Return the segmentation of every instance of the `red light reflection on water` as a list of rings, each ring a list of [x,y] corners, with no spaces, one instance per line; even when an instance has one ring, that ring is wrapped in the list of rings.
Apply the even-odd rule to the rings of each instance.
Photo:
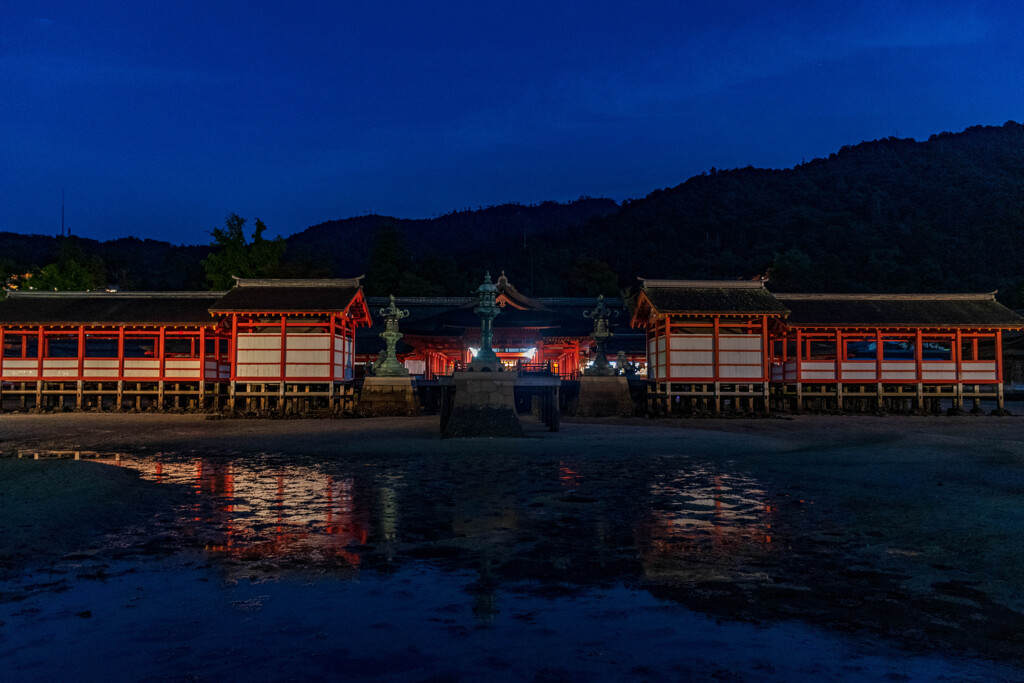
[[[568,488],[579,486],[581,479],[580,473],[575,469],[564,462],[559,462],[559,479],[563,487]]]
[[[651,487],[652,505],[647,517],[635,531],[642,552],[645,574],[648,578],[672,580],[681,578],[710,580],[737,570],[733,565],[768,548],[772,541],[771,523],[775,510],[763,489],[752,479],[694,468],[667,474]],[[694,563],[695,559],[708,561]]]
[[[268,474],[258,466],[244,467],[233,461],[201,458],[191,462],[158,462],[142,459],[124,463],[154,481],[187,485],[213,503],[189,505],[189,514],[211,538],[205,545],[206,550],[251,558],[336,557],[352,567],[359,566],[360,558],[349,546],[367,544],[369,514],[360,507],[354,478],[340,478],[309,468],[293,468]]]

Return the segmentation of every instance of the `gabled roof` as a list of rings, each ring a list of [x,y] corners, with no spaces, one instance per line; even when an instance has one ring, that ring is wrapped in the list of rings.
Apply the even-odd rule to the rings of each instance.
[[[504,297],[508,305],[518,309],[527,310],[548,310],[545,305],[538,300],[528,297],[521,293],[511,284],[503,270],[495,284],[499,294],[499,298]]]
[[[777,298],[792,311],[787,319],[787,325],[798,327],[828,326],[833,327],[889,327],[918,328],[941,327],[982,328],[1024,328],[1024,318],[997,302],[994,292],[978,294],[776,294]]]
[[[649,305],[653,313],[681,315],[741,315],[750,314],[783,316],[789,311],[764,286],[763,281],[656,280],[640,278],[641,286],[635,319],[642,316],[643,309]]]
[[[56,292],[42,291],[24,292],[9,292],[6,301],[0,302],[0,324],[7,326],[16,325],[103,325],[126,324],[155,325],[212,325],[216,322],[209,315],[209,307],[223,296],[224,292]]]
[[[288,312],[303,313],[338,313],[344,311],[361,291],[360,277],[347,279],[250,279],[236,278],[236,286],[225,294],[222,299],[208,309],[212,313],[284,313]]]

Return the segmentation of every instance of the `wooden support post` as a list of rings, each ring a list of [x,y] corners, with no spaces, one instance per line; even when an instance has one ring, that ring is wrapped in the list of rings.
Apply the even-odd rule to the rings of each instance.
[[[763,409],[764,414],[768,414],[770,410],[769,404],[770,400],[770,391],[772,343],[769,337],[767,316],[762,316],[761,333],[763,387],[762,388]]]
[[[229,342],[229,409],[233,414],[236,410],[236,387],[238,362],[237,337],[237,314],[233,314],[231,318],[231,336]]]
[[[79,326],[77,336],[77,378],[75,400],[75,410],[80,412],[83,408],[84,388],[84,326]]]
[[[118,328],[118,363],[117,378],[116,409],[120,411],[123,407],[124,371],[125,353],[124,349],[125,335],[125,328],[122,326]]]
[[[835,342],[836,347],[835,356],[836,402],[837,411],[841,412],[844,410],[843,399],[843,383],[842,370],[844,355],[844,346],[842,330],[837,329],[835,333],[836,337]]]
[[[199,350],[198,354],[199,360],[199,365],[198,408],[203,411],[206,407],[206,369],[205,365],[206,361],[205,345],[206,339],[205,333],[207,328],[200,326],[199,333]]]
[[[0,325],[0,413],[3,413],[3,362],[4,336],[5,332],[4,328]]]
[[[330,351],[329,358],[330,362],[329,369],[328,406],[328,413],[334,415],[336,366],[336,362],[337,320],[336,315],[332,313],[329,319],[329,345]],[[343,364],[345,361],[345,335],[343,329],[342,336],[342,356]],[[343,366],[343,375],[344,373],[344,364]]]
[[[166,353],[165,348],[166,332],[166,328],[162,326],[159,329],[158,345],[159,353],[159,359],[158,366],[159,370],[158,393],[157,397],[158,403],[158,410],[163,411],[165,399],[165,384],[164,380],[166,364]]]
[[[1002,335],[1002,329],[997,329],[995,337],[995,351],[997,399],[997,413],[1001,415],[1004,413],[1004,387],[1003,364]]]
[[[880,329],[876,331],[876,408],[880,411],[884,411],[883,365],[884,357],[884,341]]]
[[[281,414],[285,414],[286,392],[287,366],[287,321],[286,316],[281,315],[281,327],[280,350],[281,358],[280,375],[281,379],[279,387],[279,404],[278,408]]]
[[[712,347],[713,377],[714,381],[713,386],[713,410],[716,415],[721,412],[721,403],[719,373],[720,360],[719,355],[720,341],[719,343],[720,319],[717,315],[713,317],[712,337]]]
[[[37,332],[37,371],[36,394],[36,412],[41,412],[43,408],[43,386],[44,366],[45,340],[42,326],[40,326]]]
[[[962,363],[962,331],[958,328],[955,334],[955,342],[953,348],[953,357],[955,362],[956,384],[956,395],[954,401],[954,409],[958,411],[963,411],[963,400]]]
[[[921,329],[917,329],[915,335],[915,366],[916,388],[916,413],[925,414],[924,403],[923,364],[923,337]]]
[[[794,413],[799,414],[803,408],[802,381],[802,332],[799,328],[796,332],[795,353],[795,393],[796,401]]]

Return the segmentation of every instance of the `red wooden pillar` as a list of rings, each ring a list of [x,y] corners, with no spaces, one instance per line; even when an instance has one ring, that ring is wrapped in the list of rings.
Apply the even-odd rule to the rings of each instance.
[[[165,350],[166,330],[164,326],[159,327],[158,348],[158,360],[159,364],[158,367],[159,379],[163,382],[165,374],[165,358],[166,354]]]
[[[915,333],[915,370],[916,380],[920,383],[923,379],[923,335],[921,330],[917,329]]]
[[[159,409],[162,411],[164,407],[164,395],[165,387],[164,382],[166,370],[166,350],[165,346],[166,338],[166,326],[160,326],[159,331],[158,343],[159,349],[159,361],[158,366],[159,370],[158,397]]]
[[[205,379],[205,333],[206,329],[204,325],[199,328],[199,351],[198,355],[199,359],[199,381],[204,383]],[[194,357],[197,354],[193,354]]]
[[[39,328],[37,335],[37,342],[38,376],[41,380],[44,370],[44,365],[43,360],[45,356],[45,338],[42,324]]]
[[[665,333],[663,337],[665,341],[665,348],[658,369],[659,379],[668,382],[672,377],[672,339],[672,316],[666,315],[663,321],[665,325]],[[658,341],[655,337],[654,346],[654,353],[658,354]]]
[[[995,333],[995,350],[996,372],[996,380],[1001,386],[1003,382],[1003,364],[1002,341],[1002,329],[997,329]]]
[[[232,314],[232,324],[230,341],[229,346],[229,359],[230,379],[233,383],[237,378],[238,353],[237,350],[238,324],[238,318],[237,314]]]
[[[802,382],[802,344],[803,346],[802,330],[798,329],[796,331],[795,355],[796,375],[796,382],[798,383]]]
[[[771,379],[770,368],[770,363],[772,359],[772,340],[769,339],[768,328],[768,321],[767,316],[762,316],[761,323],[762,351],[762,365],[763,381],[768,381]]]
[[[720,332],[720,317],[714,315],[712,330],[712,350],[713,380],[719,382],[719,350],[720,342],[719,338]]]
[[[3,379],[4,347],[5,328],[0,325],[0,414],[3,410]]]
[[[124,326],[118,327],[118,380],[123,382],[124,376],[125,350],[124,351],[125,339],[125,330]]]
[[[221,378],[221,366],[222,362],[221,351],[221,331],[218,326],[214,328],[213,343],[214,341],[214,358],[216,365],[216,378],[219,382]],[[219,386],[218,388],[218,394],[219,392]]]
[[[920,413],[924,411],[924,407],[923,400],[924,396],[923,389],[923,334],[920,328],[915,331],[915,365],[917,409]]]
[[[962,360],[962,331],[958,328],[955,334],[954,354],[956,378],[956,408],[963,408]]]
[[[837,383],[841,385],[843,380],[842,373],[842,369],[844,357],[844,342],[842,330],[837,328],[835,331],[836,357],[835,366],[835,378]]]
[[[286,353],[287,339],[286,316],[282,315],[280,319],[280,373],[281,381],[284,382],[286,377]]]
[[[84,326],[79,326],[77,337],[78,337],[77,344],[77,379],[81,381],[84,377],[84,349],[85,341]]]
[[[962,350],[962,331],[958,328],[955,332],[953,343],[953,359],[955,362],[956,377],[958,382],[961,376]]]
[[[347,347],[344,351],[345,357],[346,376],[354,376],[355,339],[355,334],[356,324],[351,318],[345,317],[345,338],[349,342]]]
[[[881,330],[879,328],[876,332],[876,380],[879,385],[879,391],[881,391],[882,375],[882,365],[884,358],[884,343]]]
[[[330,351],[329,355],[330,367],[329,375],[332,387],[335,379],[336,328],[336,315],[332,313],[329,319],[329,347]],[[342,347],[343,361],[345,361],[345,348],[344,333],[343,331]]]

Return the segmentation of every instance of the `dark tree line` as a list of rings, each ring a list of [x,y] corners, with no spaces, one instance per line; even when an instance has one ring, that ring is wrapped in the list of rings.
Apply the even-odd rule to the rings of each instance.
[[[1013,307],[1024,306],[1024,126],[1011,122],[999,127],[972,127],[960,133],[941,133],[923,142],[891,138],[844,147],[831,156],[782,170],[748,168],[709,172],[618,207],[611,200],[585,198],[565,204],[507,205],[455,212],[423,221],[364,216],[320,224],[288,238],[275,263],[260,273],[284,277],[346,277],[366,273],[366,289],[374,294],[464,295],[477,286],[485,268],[495,275],[503,269],[520,290],[533,295],[594,296],[635,288],[636,277],[741,278],[770,274],[770,287],[778,291],[890,292],[999,291],[1000,300]],[[192,247],[128,238],[103,243],[75,238],[82,256],[101,258],[107,280],[130,289],[197,289],[208,281],[202,264],[224,247],[214,230],[214,245]],[[54,238],[0,233],[0,264],[7,270],[39,268],[60,261],[60,243]],[[264,246],[281,244],[260,238]]]

